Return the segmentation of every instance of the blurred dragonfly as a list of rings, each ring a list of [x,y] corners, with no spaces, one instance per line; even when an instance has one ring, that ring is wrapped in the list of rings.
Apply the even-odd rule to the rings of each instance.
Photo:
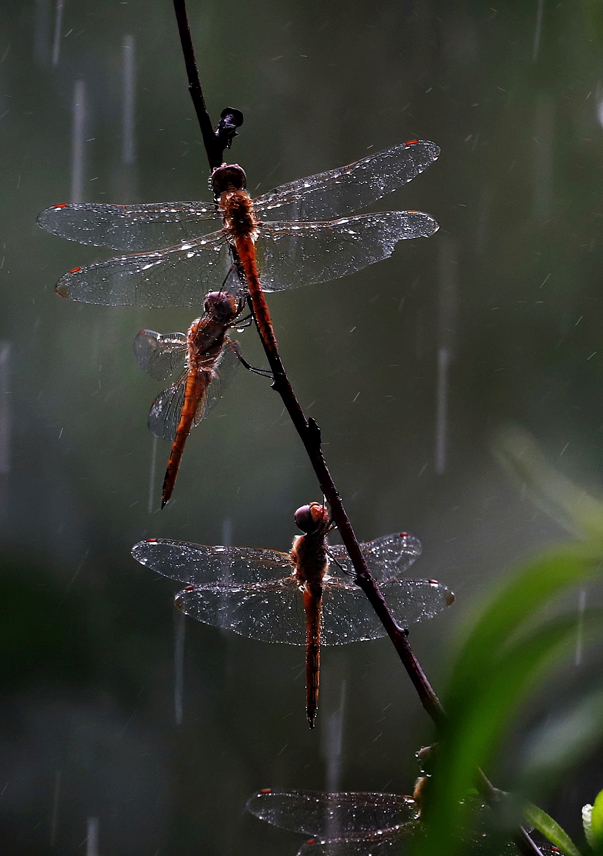
[[[211,547],[164,539],[149,539],[135,545],[131,553],[137,561],[163,575],[188,584],[175,598],[176,607],[203,623],[230,629],[243,636],[259,640],[306,646],[306,715],[312,728],[317,714],[320,664],[320,644],[337,645],[383,637],[386,632],[365,595],[353,581],[355,574],[345,547],[328,545],[326,538],[331,526],[327,509],[317,502],[297,509],[295,521],[304,534],[296,537],[290,554],[257,548]],[[360,545],[369,569],[379,582],[380,589],[398,623],[403,626],[434,616],[454,601],[454,595],[447,587],[433,580],[399,579],[421,553],[420,541],[406,533],[395,533]]]
[[[312,837],[298,850],[298,856],[392,856],[406,852],[413,839],[421,835],[420,805],[413,797],[388,793],[347,792],[331,793],[299,790],[283,791],[264,789],[247,800],[247,810],[259,819],[286,830]],[[485,856],[491,854],[514,856],[518,853],[516,846],[493,828],[489,808],[477,799],[472,799],[472,806],[470,830],[463,839],[461,852],[473,856]],[[555,853],[548,845],[539,846],[544,855]]]
[[[366,207],[415,178],[440,155],[438,145],[429,141],[414,140],[369,156],[355,163],[286,184],[252,201],[245,189],[245,172],[237,165],[224,165],[213,172],[212,185],[218,203],[183,202],[125,205],[94,204],[59,204],[44,210],[37,219],[40,226],[52,234],[85,244],[106,247],[135,254],[76,268],[60,278],[55,290],[62,296],[85,302],[108,305],[137,305],[149,307],[189,306],[202,303],[204,295],[235,259],[251,293],[261,285],[265,291],[277,291],[339,278],[390,256],[399,240],[431,236],[439,227],[430,215],[415,211],[381,212],[348,217],[349,213]],[[221,219],[222,228],[207,235],[208,227],[215,226]]]
[[[177,380],[154,400],[149,415],[149,429],[154,437],[172,440],[172,448],[162,488],[162,509],[171,497],[187,439],[192,428],[200,422],[219,399],[222,392],[240,361],[247,365],[240,355],[237,343],[230,340],[227,334],[242,310],[245,300],[244,296],[237,301],[231,293],[224,289],[219,292],[211,292],[206,296],[203,316],[194,321],[186,334],[176,332],[163,335],[149,330],[141,330],[134,340],[134,353],[141,367],[157,380],[164,380],[184,366]]]

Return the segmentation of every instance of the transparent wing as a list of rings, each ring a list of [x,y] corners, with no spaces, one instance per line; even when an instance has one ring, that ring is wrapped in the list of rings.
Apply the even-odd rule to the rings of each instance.
[[[324,645],[338,645],[380,638],[386,635],[386,631],[363,591],[350,580],[328,578],[323,587],[322,635],[321,640]],[[389,580],[380,583],[379,587],[396,621],[402,627],[433,617],[454,602],[454,595],[446,586],[435,581],[423,580]]]
[[[298,851],[297,856],[389,856],[394,853],[398,856],[406,852],[403,848],[404,831],[389,830],[384,832],[368,836],[328,840],[317,838],[313,838],[306,842]]]
[[[375,579],[382,580],[395,579],[401,576],[414,562],[421,555],[422,549],[421,544],[418,539],[407,533],[394,533],[359,545],[366,560],[369,570]],[[346,549],[343,545],[329,546],[329,552],[348,575],[354,575],[355,571]],[[342,570],[333,562],[330,567],[330,572],[334,574],[342,574]]]
[[[133,344],[133,348],[136,359],[143,370],[156,380],[164,380],[173,375],[177,368],[182,368],[185,361],[186,351],[186,335],[178,332],[163,334],[148,330],[142,330],[136,336]]]
[[[132,550],[132,555],[138,562],[164,576],[191,585],[209,585],[220,582],[238,584],[255,583],[267,580],[279,580],[292,574],[294,569],[288,554],[266,549],[214,546],[207,546],[169,539],[150,539],[137,543]]]
[[[386,150],[369,156],[349,165],[324,172],[283,185],[255,199],[254,207],[263,219],[319,220],[330,219],[365,207],[412,180],[438,158],[441,149],[431,141],[414,141],[395,146]]]
[[[197,425],[219,401],[228,385],[231,381],[239,366],[240,362],[235,350],[230,345],[227,341],[220,354],[212,371],[211,381],[207,388],[206,393],[199,405],[195,414],[194,425]]]
[[[269,293],[309,284],[318,283],[340,278],[390,256],[400,240],[431,236],[439,227],[435,220],[426,213],[409,211],[361,215],[329,222],[309,223],[263,223],[256,244],[258,267],[263,288]]]
[[[172,441],[175,436],[184,402],[187,374],[186,369],[177,380],[157,396],[151,406],[148,419],[148,427],[151,434],[159,439]]]
[[[294,790],[290,791],[264,790],[251,797],[246,804],[247,810],[258,818],[280,828],[293,832],[325,838],[339,838],[351,835],[359,835],[394,828],[415,820],[417,816],[417,805],[411,797],[385,793],[353,792],[326,793],[317,791]]]
[[[74,269],[60,278],[56,286],[57,293],[64,297],[88,303],[116,306],[121,305],[137,305],[149,308],[182,307],[202,304],[206,292],[217,286],[225,277],[231,265],[230,251],[222,232],[215,232],[205,237],[196,239],[164,250],[121,257]]]
[[[306,627],[303,597],[293,576],[275,580],[269,580],[253,583],[214,582],[185,589],[176,595],[175,604],[182,612],[204,623],[230,630],[245,637],[268,642],[301,645],[306,644]]]
[[[221,220],[216,205],[202,202],[162,203],[126,205],[83,203],[52,206],[42,211],[37,220],[39,226],[51,234],[87,245],[102,246],[125,252],[135,252],[167,247],[198,237],[208,231],[211,226],[215,229],[215,219]]]

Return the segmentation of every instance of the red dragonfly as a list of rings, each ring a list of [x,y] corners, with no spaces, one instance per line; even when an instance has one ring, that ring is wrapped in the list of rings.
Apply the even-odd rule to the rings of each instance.
[[[198,424],[218,400],[225,385],[240,359],[237,344],[228,338],[227,333],[242,310],[245,298],[237,300],[226,289],[219,292],[209,292],[205,299],[204,315],[193,322],[186,335],[179,333],[161,334],[148,330],[139,331],[134,342],[134,353],[140,365],[155,379],[164,380],[173,373],[176,367],[184,362],[185,367],[177,380],[154,400],[149,415],[149,428],[154,437],[172,440],[172,448],[162,488],[162,509],[171,497],[186,442],[192,428]]]
[[[176,606],[185,613],[207,624],[230,629],[243,636],[260,640],[306,646],[306,712],[309,723],[313,728],[318,708],[320,644],[337,645],[383,637],[386,632],[361,589],[352,582],[355,574],[345,547],[327,545],[326,534],[332,529],[327,509],[321,503],[312,503],[296,510],[295,521],[304,534],[296,537],[290,554],[257,548],[211,547],[164,539],[149,539],[135,545],[131,553],[137,561],[163,575],[188,584],[175,598]],[[454,595],[447,587],[433,580],[399,579],[421,552],[420,541],[406,533],[395,533],[361,545],[369,569],[377,580],[395,618],[403,626],[434,616],[454,601]]]
[[[405,841],[410,844],[413,839],[421,834],[420,805],[413,797],[388,793],[350,792],[327,793],[301,790],[285,791],[266,789],[256,794],[247,801],[247,809],[251,814],[275,826],[311,837],[299,850],[297,856],[393,856],[407,851],[402,847]],[[471,829],[464,838],[463,854],[474,856],[490,856],[494,853],[506,856],[514,856],[518,852],[515,844],[496,833],[491,822],[491,810],[477,799],[472,798],[472,816]],[[559,851],[539,844],[542,853],[552,856]]]
[[[286,184],[251,201],[245,189],[245,172],[237,165],[223,166],[214,171],[211,184],[219,204],[188,202],[118,205],[88,203],[55,205],[38,216],[38,225],[53,234],[85,244],[135,253],[74,269],[60,278],[55,289],[60,295],[88,303],[156,307],[189,306],[201,303],[205,294],[234,261],[239,261],[251,293],[257,292],[259,275],[263,290],[274,291],[337,279],[391,255],[398,240],[431,236],[439,227],[430,215],[413,210],[346,216],[351,212],[362,209],[415,178],[440,155],[434,142],[414,140],[369,156],[355,163]],[[207,230],[221,219],[222,228],[207,235]]]

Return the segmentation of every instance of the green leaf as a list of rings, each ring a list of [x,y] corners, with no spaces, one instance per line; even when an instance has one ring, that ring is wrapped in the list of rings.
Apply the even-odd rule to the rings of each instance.
[[[569,836],[558,823],[539,807],[529,802],[524,805],[524,816],[527,822],[531,825],[544,836],[554,845],[560,849],[565,856],[581,856],[580,852]]]
[[[603,737],[603,691],[599,690],[588,695],[552,719],[548,719],[532,736],[523,753],[520,777],[524,783],[522,790],[529,792],[537,789],[541,792],[548,783],[554,783],[564,772],[592,750],[593,745]]]
[[[511,426],[499,433],[494,446],[494,453],[501,464],[514,481],[520,484],[522,489],[526,488],[532,501],[573,535],[587,535],[599,540],[603,539],[603,501],[594,497],[549,465],[532,436],[526,431],[516,426]]]
[[[591,819],[591,834],[593,842],[593,849],[599,853],[603,852],[603,790],[597,796],[592,806]]]
[[[418,852],[423,856],[442,856],[451,852],[451,836],[458,835],[462,827],[465,810],[461,802],[476,779],[476,769],[488,761],[512,714],[526,695],[551,668],[559,665],[561,655],[573,649],[575,638],[575,617],[570,616],[554,619],[506,648],[503,652],[492,658],[485,671],[476,673],[472,684],[466,684],[464,694],[454,693],[446,706],[449,717],[444,726],[443,738],[434,768],[430,798],[424,815],[429,828]],[[593,627],[603,633],[602,613],[585,614],[584,629]]]

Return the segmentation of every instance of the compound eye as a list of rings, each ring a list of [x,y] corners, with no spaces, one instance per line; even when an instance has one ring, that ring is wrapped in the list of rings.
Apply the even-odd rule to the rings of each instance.
[[[301,530],[307,534],[315,532],[322,526],[328,522],[328,511],[322,503],[315,502],[302,506],[295,511],[295,520],[296,524]]]
[[[312,513],[312,505],[308,504],[309,505],[304,505],[297,509],[294,516],[295,522],[300,530],[306,533],[310,532],[315,528],[315,524]]]

